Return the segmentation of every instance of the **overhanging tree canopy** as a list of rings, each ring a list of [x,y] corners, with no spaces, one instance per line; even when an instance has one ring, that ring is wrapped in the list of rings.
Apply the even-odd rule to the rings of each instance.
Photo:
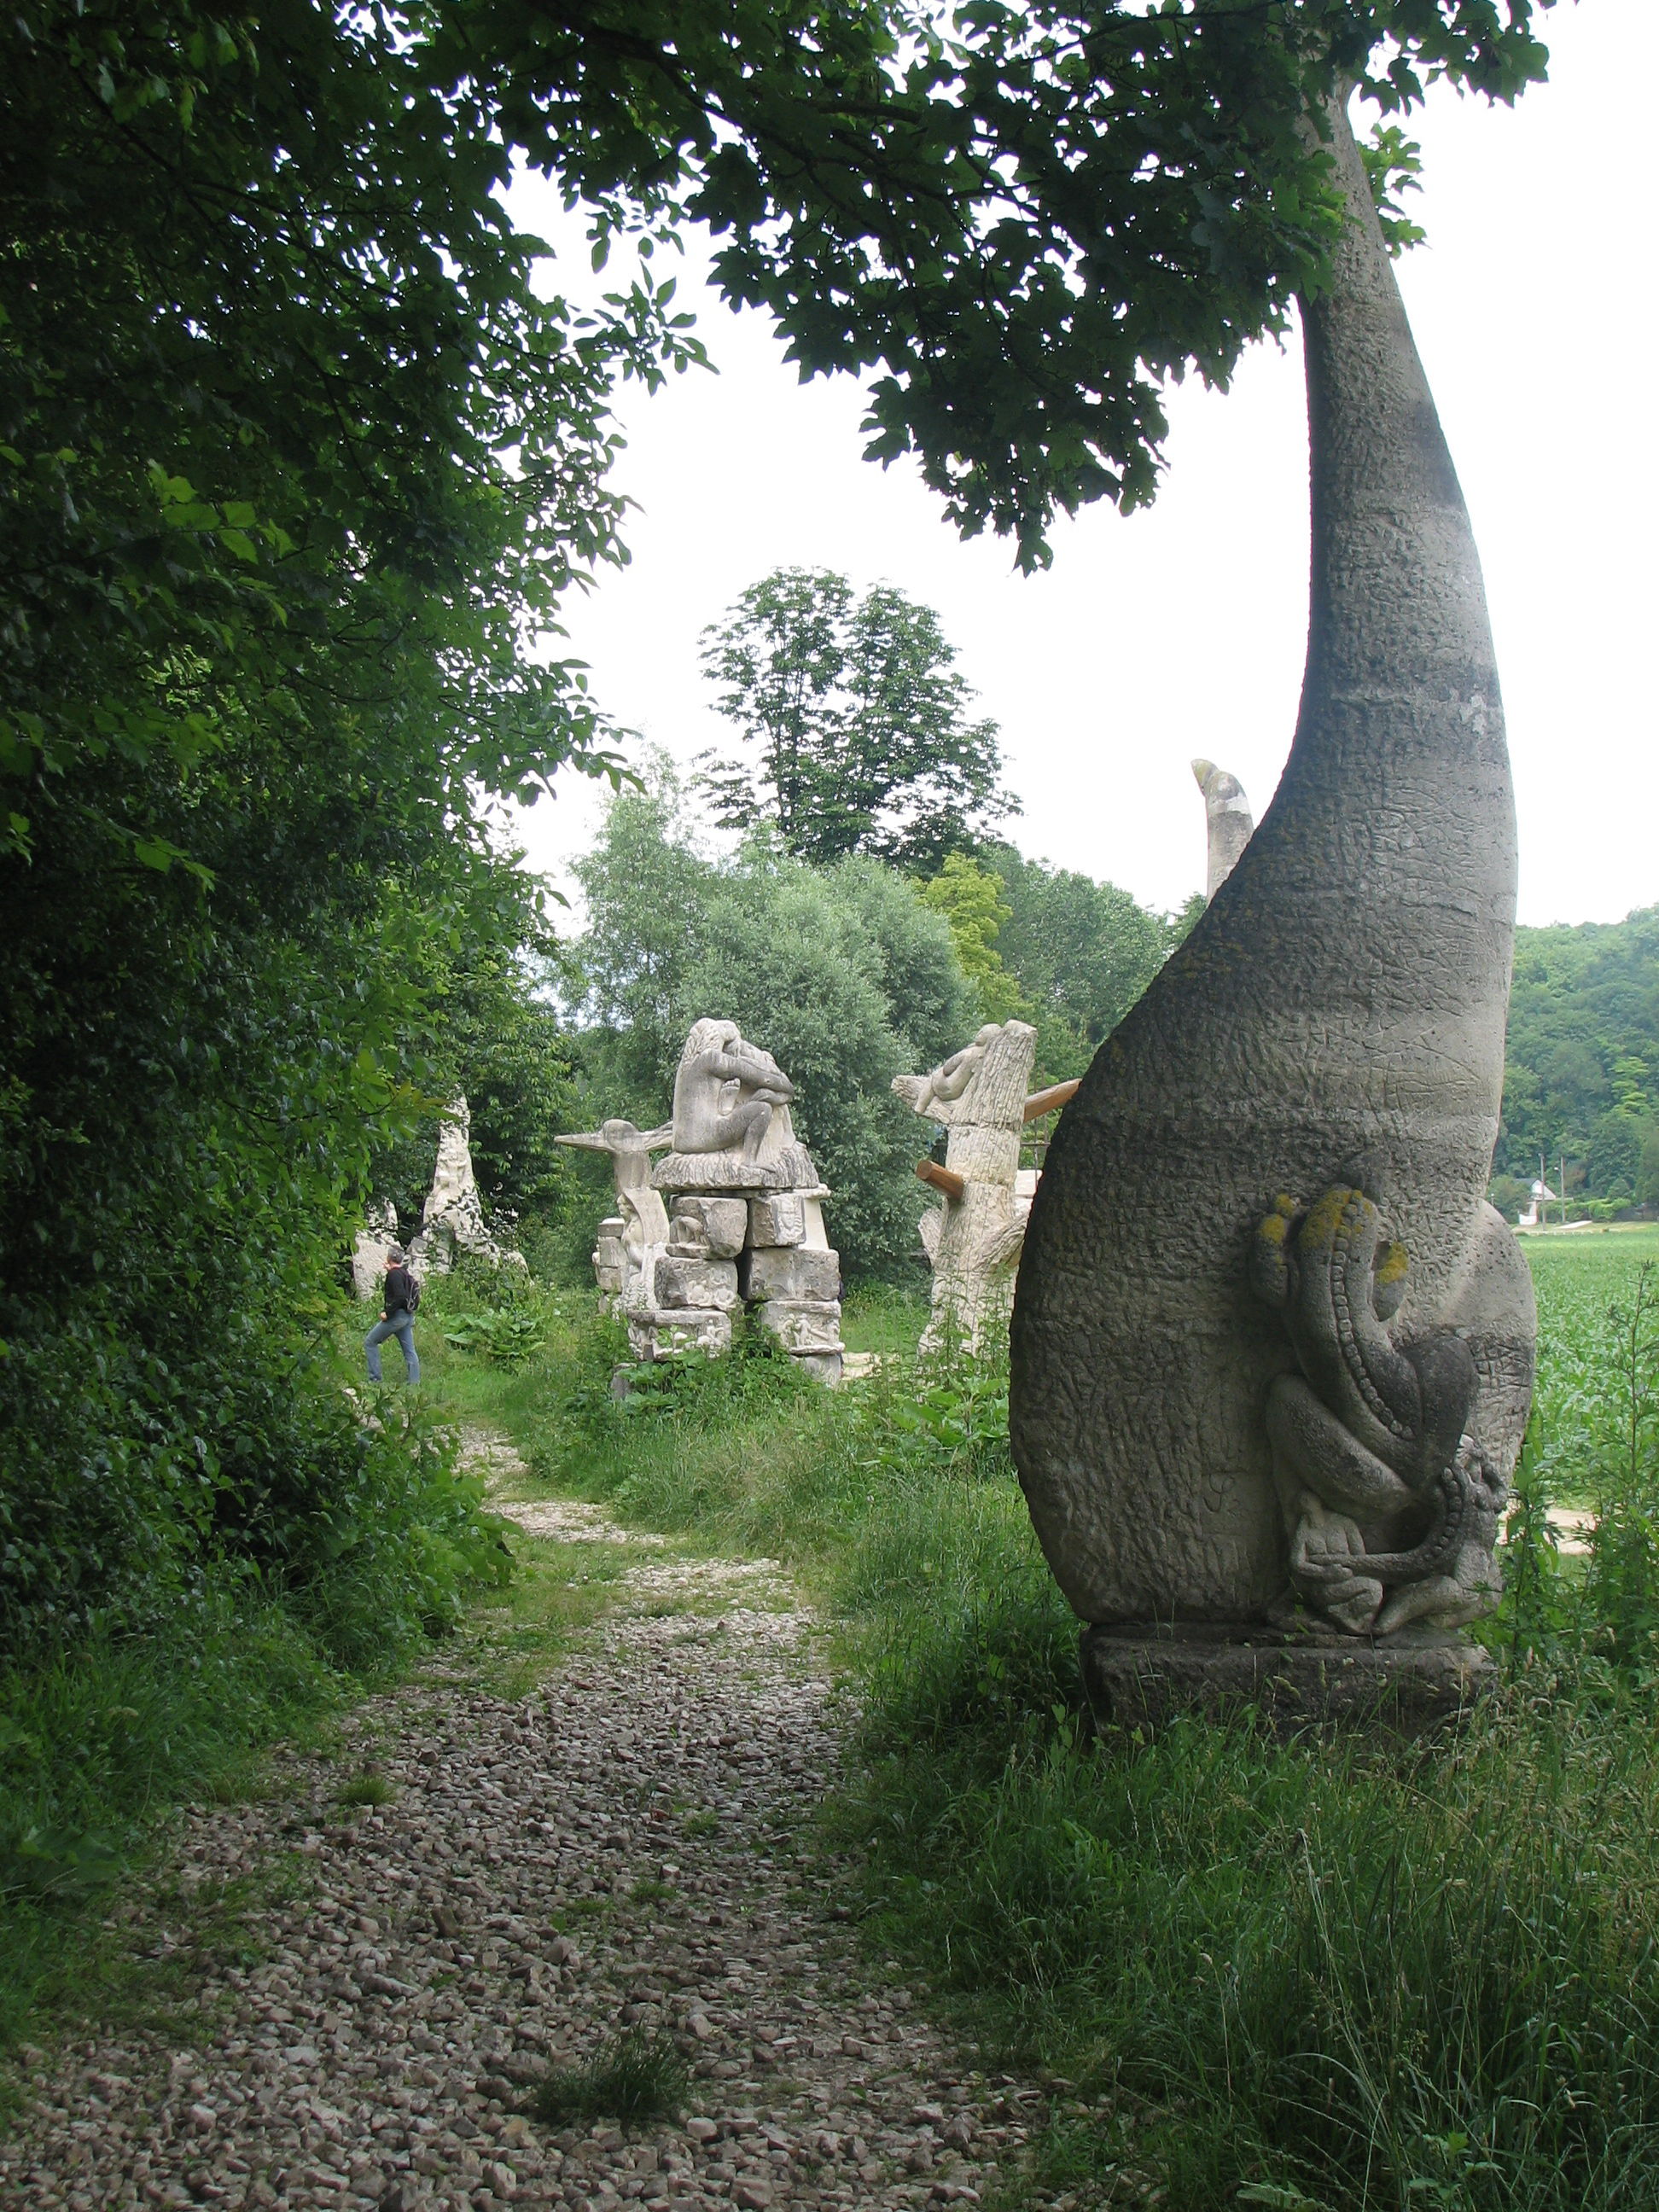
[[[912,453],[962,528],[1013,533],[1025,565],[1045,560],[1052,515],[1103,496],[1132,507],[1153,495],[1164,428],[1160,386],[1191,368],[1224,385],[1249,340],[1284,327],[1297,292],[1316,290],[1343,221],[1322,106],[1334,85],[1353,82],[1389,115],[1410,106],[1439,76],[1504,100],[1543,74],[1547,57],[1533,21],[1552,0],[1192,0],[1155,8],[975,0],[945,22],[924,11],[832,10],[808,67],[763,58],[732,73],[711,61],[707,17],[674,24],[647,10],[630,40],[605,8],[576,22],[499,5],[468,14],[469,39],[492,53],[514,94],[507,111],[532,159],[560,166],[556,135],[588,40],[602,38],[616,82],[651,116],[672,116],[683,173],[661,175],[661,195],[731,239],[715,264],[729,297],[772,313],[805,374],[873,371],[869,453],[882,460]],[[1410,157],[1390,125],[1368,157],[1380,193]],[[727,50],[742,56],[748,22],[739,10]]]

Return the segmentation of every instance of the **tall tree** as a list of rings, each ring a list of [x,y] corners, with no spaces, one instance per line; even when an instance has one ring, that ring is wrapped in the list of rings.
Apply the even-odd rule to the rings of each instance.
[[[948,855],[939,874],[921,885],[918,895],[924,905],[944,916],[951,930],[963,971],[975,990],[983,1021],[1003,1023],[1012,1018],[1033,1018],[1018,978],[1006,964],[998,944],[1005,925],[1012,920],[1013,910],[1006,902],[1001,877],[959,851]]]
[[[936,869],[948,853],[972,846],[1016,808],[997,784],[1000,764],[995,723],[969,719],[970,693],[934,612],[886,585],[858,598],[848,579],[828,570],[780,568],[747,589],[723,622],[704,632],[704,669],[723,688],[719,702],[750,748],[745,759],[704,754],[702,781],[725,827],[772,827],[789,853],[820,863],[859,852],[924,874]]]
[[[0,1000],[0,1633],[20,1635],[174,1607],[221,1550],[252,1549],[285,1571],[380,1527],[349,1408],[317,1382],[312,1345],[337,1244],[374,1151],[447,1077],[434,981],[459,956],[482,975],[533,927],[529,899],[477,819],[479,793],[534,794],[561,766],[606,766],[607,733],[577,668],[543,651],[560,592],[619,551],[609,398],[617,377],[655,378],[696,356],[666,284],[644,276],[579,312],[549,283],[545,249],[510,230],[499,197],[527,135],[608,230],[648,239],[681,146],[702,83],[768,58],[807,77],[835,44],[791,7],[747,9],[739,61],[726,9],[574,19],[558,95],[522,110],[460,8],[410,3],[350,10],[289,0],[214,13],[189,0],[19,0],[0,33],[0,920],[9,951]],[[653,52],[661,99],[618,82]]]
[[[1038,1079],[1054,1082],[1082,1074],[1100,1046],[1147,988],[1187,930],[1187,916],[1164,916],[1140,907],[1129,893],[1115,885],[1024,858],[1006,845],[990,855],[1010,910],[996,942],[1000,958],[1016,977],[1038,1030]]]

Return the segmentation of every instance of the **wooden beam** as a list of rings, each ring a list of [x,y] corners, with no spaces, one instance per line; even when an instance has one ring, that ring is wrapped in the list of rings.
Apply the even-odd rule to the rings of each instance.
[[[1023,1119],[1027,1123],[1042,1117],[1065,1105],[1075,1095],[1080,1085],[1080,1078],[1056,1085],[1029,1096],[1024,1103]]]
[[[960,1201],[965,1194],[966,1183],[962,1176],[929,1158],[925,1158],[915,1168],[916,1177],[942,1192],[945,1196]]]

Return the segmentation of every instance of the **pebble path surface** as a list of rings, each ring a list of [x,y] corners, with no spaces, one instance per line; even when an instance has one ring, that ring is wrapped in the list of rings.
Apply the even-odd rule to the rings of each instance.
[[[179,1827],[168,1895],[143,1930],[155,1954],[191,1946],[189,1899],[239,1875],[258,1884],[241,1954],[210,1957],[175,2017],[33,2056],[27,2109],[0,2152],[0,2203],[38,2212],[115,2212],[160,2204],[477,2212],[503,2204],[609,2212],[609,2208],[881,2208],[994,2199],[1046,2113],[1037,2090],[969,2072],[893,1966],[860,1958],[836,1908],[834,1870],[794,1845],[836,1774],[841,1749],[818,1626],[776,1563],[690,1558],[661,1540],[628,1534],[592,1505],[522,1498],[524,1468],[500,1440],[473,1438],[499,1509],[531,1536],[625,1548],[613,1608],[527,1691],[492,1687],[465,1653],[429,1662],[409,1685],[356,1709],[332,1758],[280,1754],[262,1802],[191,1808]],[[583,2061],[630,2025],[675,2040],[691,2082],[681,2119],[639,2128],[543,2126],[526,2112],[542,2074]],[[387,1802],[351,1812],[341,1805],[343,1767],[369,1748]]]

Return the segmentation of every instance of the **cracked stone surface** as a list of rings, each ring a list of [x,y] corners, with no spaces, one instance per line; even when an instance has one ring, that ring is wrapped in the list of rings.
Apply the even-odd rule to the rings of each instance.
[[[873,2208],[981,2202],[1047,2115],[1037,2090],[969,2072],[894,1967],[860,1959],[836,1914],[835,1869],[793,1845],[838,1768],[837,1715],[816,1623],[775,1562],[685,1558],[662,1540],[629,1535],[592,1505],[501,1497],[497,1507],[533,1535],[628,1547],[617,1607],[525,1695],[493,1693],[462,1655],[434,1660],[408,1686],[357,1708],[346,1731],[347,1754],[371,1745],[391,1800],[349,1815],[337,1802],[343,1762],[279,1753],[280,1794],[262,1802],[189,1808],[179,1824],[172,1869],[183,1900],[145,1918],[154,1951],[188,1948],[190,1893],[243,1875],[264,1880],[243,1950],[210,1961],[167,2027],[131,2028],[35,2055],[27,2112],[0,2151],[0,2203],[38,2212],[111,2212],[160,2204],[484,2212],[501,2203],[605,2212],[611,2207]],[[692,2090],[678,2123],[555,2130],[525,2116],[533,2083],[548,2067],[578,2062],[631,2024],[672,2037],[691,2069]],[[495,1492],[522,1486],[523,1466],[500,1440],[472,1442]]]

